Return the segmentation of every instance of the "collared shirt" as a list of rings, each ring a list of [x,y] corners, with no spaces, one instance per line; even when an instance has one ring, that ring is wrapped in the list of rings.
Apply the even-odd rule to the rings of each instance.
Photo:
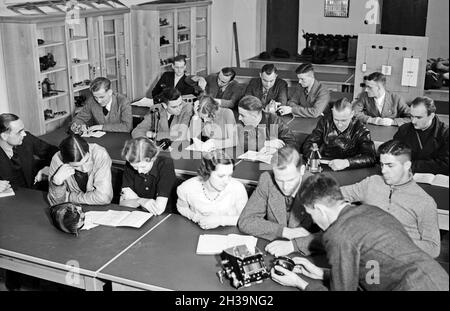
[[[7,143],[3,141],[0,141],[0,146],[8,157],[9,158],[11,159],[13,156],[14,150],[13,152],[13,147]]]
[[[375,98],[375,102],[378,110],[380,113],[381,115],[383,108],[384,105],[386,94],[385,92],[380,98]]]
[[[122,184],[122,188],[130,187],[140,198],[156,199],[158,197],[165,197],[169,198],[170,196],[176,181],[173,162],[171,158],[163,156],[158,156],[153,165],[152,169],[146,174],[140,174],[127,162],[124,172]]]

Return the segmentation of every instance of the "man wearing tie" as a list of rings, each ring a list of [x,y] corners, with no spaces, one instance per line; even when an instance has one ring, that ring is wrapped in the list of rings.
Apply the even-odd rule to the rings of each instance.
[[[103,77],[98,77],[92,81],[90,88],[92,95],[85,103],[83,107],[74,118],[70,128],[74,133],[78,133],[82,134],[86,131],[96,131],[100,130],[108,132],[130,132],[132,128],[132,115],[130,102],[126,97],[120,94],[113,93],[110,80]],[[89,127],[87,125],[94,123]]]
[[[299,80],[299,84],[296,88],[295,92],[288,102],[287,105],[279,107],[278,111],[279,111],[281,115],[293,114],[295,116],[306,118],[316,118],[320,117],[330,101],[330,94],[328,89],[315,79],[314,70],[312,64],[308,63],[304,63],[298,67],[295,71]]]

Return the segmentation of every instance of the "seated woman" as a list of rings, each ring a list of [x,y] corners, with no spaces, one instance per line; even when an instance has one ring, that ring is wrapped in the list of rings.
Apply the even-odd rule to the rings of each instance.
[[[111,178],[111,166],[112,162],[106,149],[96,144],[89,144],[82,138],[79,135],[73,134],[63,140],[59,146],[60,150],[53,157],[50,165],[49,174],[50,177],[48,199],[51,205],[67,202],[82,204],[97,205],[109,204],[113,197],[113,192]]]
[[[190,129],[190,137],[194,139],[194,143],[199,140],[206,142],[203,146],[203,151],[210,151],[214,149],[222,149],[235,146],[237,142],[236,124],[233,112],[229,109],[220,107],[218,102],[216,102],[212,96],[202,96],[195,105],[194,111],[194,115],[191,120]]]
[[[169,198],[175,184],[176,180],[173,161],[169,156],[160,155],[159,150],[155,143],[151,140],[145,137],[132,139],[127,141],[122,151],[122,158],[127,161],[125,167],[122,182],[122,192],[120,200],[120,205],[135,207],[141,206],[154,215],[160,215],[165,211]]]
[[[182,183],[177,190],[178,199],[177,204],[177,208],[180,214],[199,224],[202,229],[212,229],[221,226],[235,226],[242,211],[248,200],[248,196],[244,185],[232,177],[234,166],[234,161],[222,151],[216,150],[203,155],[198,173],[200,175],[189,179]]]

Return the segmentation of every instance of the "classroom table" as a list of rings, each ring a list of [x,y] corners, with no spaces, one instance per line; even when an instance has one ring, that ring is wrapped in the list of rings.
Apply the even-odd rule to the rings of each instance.
[[[206,231],[183,216],[173,214],[168,218],[149,235],[142,239],[113,262],[98,273],[97,277],[106,281],[112,281],[112,290],[155,290],[202,291],[236,291],[230,284],[227,278],[221,284],[216,273],[222,269],[220,255],[197,255],[196,250],[199,234],[243,234],[235,227],[222,227]],[[270,279],[266,279],[261,283],[239,289],[239,291],[273,291],[294,290],[296,289],[282,286]],[[264,248],[268,242],[259,238],[257,246],[265,255],[264,257],[267,268],[272,268],[273,256],[264,252]],[[324,256],[309,258],[318,265],[327,266]]]
[[[103,290],[104,282],[96,278],[96,274],[105,266],[138,240],[148,234],[169,215],[154,216],[139,229],[132,228],[99,226],[93,229],[80,231],[78,237],[58,230],[52,224],[47,212],[48,204],[46,198],[46,193],[28,189],[18,189],[15,196],[0,198],[0,267],[6,269],[63,284],[87,290]],[[103,206],[83,206],[84,211],[94,210],[98,211],[115,210],[132,210],[132,209],[112,204]]]

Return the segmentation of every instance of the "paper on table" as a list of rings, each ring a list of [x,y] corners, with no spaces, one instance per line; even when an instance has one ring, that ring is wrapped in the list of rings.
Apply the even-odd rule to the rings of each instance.
[[[89,132],[82,135],[82,137],[90,137],[99,138],[105,135],[107,133],[103,131],[92,131],[94,132]]]
[[[137,101],[132,103],[131,105],[133,106],[146,107],[150,107],[154,105],[153,99],[150,99],[146,97],[145,97]]]
[[[249,251],[253,253],[257,243],[257,238],[251,236],[231,234],[229,235],[210,235],[206,234],[204,235],[200,235],[199,238],[196,253],[200,255],[209,255],[220,254],[223,250],[231,247],[245,244],[249,250]]]
[[[200,141],[190,145],[189,146],[185,148],[185,150],[192,151],[205,152],[209,152],[213,150],[215,148],[209,144],[205,144],[205,143]]]
[[[152,214],[145,212],[135,211],[131,212],[125,211],[120,211],[108,210],[107,212],[103,212],[103,216],[95,220],[95,223],[101,225],[117,227],[120,226],[125,226],[139,228],[149,219],[151,218]]]
[[[10,188],[6,191],[0,192],[0,197],[4,197],[13,196],[15,195],[15,193],[12,188]]]
[[[239,156],[238,158],[240,159],[254,161],[258,161],[270,164],[272,159],[273,154],[257,152],[255,151],[250,151],[250,150],[245,153]]]
[[[103,217],[105,212],[93,211],[88,211],[90,212],[86,212],[85,215],[84,226],[80,229],[83,230],[89,230],[98,226],[95,222],[102,217]]]

